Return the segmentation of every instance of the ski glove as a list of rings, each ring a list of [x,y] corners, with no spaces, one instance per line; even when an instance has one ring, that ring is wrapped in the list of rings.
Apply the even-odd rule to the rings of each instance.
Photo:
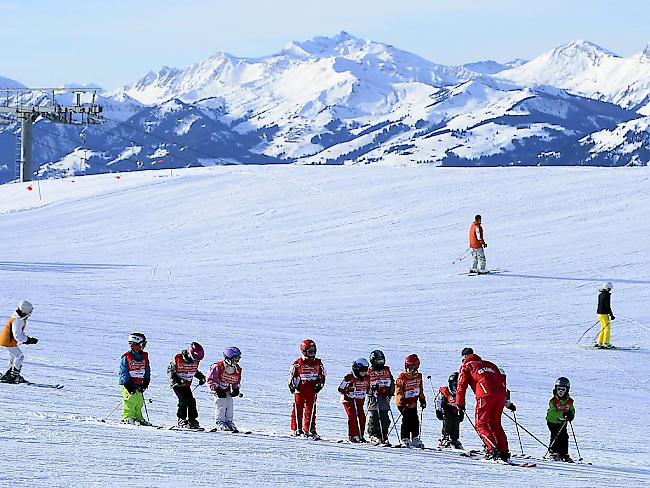
[[[137,390],[137,388],[133,383],[129,382],[130,383],[126,383],[123,385],[125,388],[129,393],[130,394],[134,394]]]
[[[324,386],[320,383],[316,383],[315,385],[314,383],[313,389],[314,393],[317,393],[321,391],[323,387]]]
[[[233,388],[231,394],[232,397],[239,397],[240,393],[240,390],[237,388]]]
[[[180,377],[175,374],[173,374],[171,375],[172,387],[176,387],[183,386],[183,382],[184,382]]]
[[[38,341],[38,339],[34,337],[28,337],[25,342],[25,344],[36,344]]]
[[[217,388],[215,392],[218,398],[227,398],[227,390],[219,388]]]
[[[422,409],[426,409],[427,404],[426,400],[421,400],[420,403]]]
[[[458,412],[458,421],[461,422],[464,420],[464,411],[460,410]]]
[[[563,420],[570,422],[574,419],[574,415],[570,412],[565,412],[562,417],[562,421]]]
[[[506,401],[505,407],[511,411],[514,412],[516,411],[516,407],[515,404],[508,400],[509,401]]]
[[[150,381],[151,380],[145,379],[139,389],[142,393],[143,392],[148,388]]]
[[[289,389],[292,394],[295,394],[296,390],[296,388],[294,384],[292,383],[288,385]]]
[[[436,418],[437,416],[438,420],[443,421],[444,419],[444,415],[443,411],[439,410],[436,410]]]
[[[205,384],[206,380],[206,378],[204,374],[202,372],[198,371],[195,373],[195,377],[198,379],[199,385],[201,385]]]
[[[610,318],[611,320],[615,320],[615,318],[613,314],[610,314]]]

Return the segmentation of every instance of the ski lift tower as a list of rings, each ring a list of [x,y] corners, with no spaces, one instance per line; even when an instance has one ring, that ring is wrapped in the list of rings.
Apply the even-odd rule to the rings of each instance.
[[[78,125],[87,125],[101,123],[105,120],[101,117],[102,107],[96,103],[98,89],[90,88],[1,88],[0,93],[4,95],[0,101],[0,114],[13,114],[20,122],[21,126],[18,144],[19,148],[17,158],[17,176],[21,182],[32,181],[32,125],[40,117],[55,123]],[[66,104],[60,104],[59,101],[65,98]]]

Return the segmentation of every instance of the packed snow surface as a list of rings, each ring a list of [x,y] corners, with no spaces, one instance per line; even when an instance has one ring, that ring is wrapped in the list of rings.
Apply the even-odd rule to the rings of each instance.
[[[41,341],[25,350],[24,377],[37,382],[66,385],[62,390],[0,384],[0,451],[3,455],[0,486],[244,486],[523,486],[566,487],[605,486],[637,487],[650,484],[649,395],[650,262],[647,245],[650,173],[649,169],[517,168],[476,169],[270,166],[232,166],[89,176],[0,186],[0,231],[4,237],[0,265],[0,308],[7,318],[19,300],[28,299],[36,305],[26,332]],[[318,403],[318,430],[325,440],[346,438],[346,422],[336,389],[353,360],[381,347],[396,376],[407,353],[417,353],[422,360],[421,371],[439,388],[459,365],[461,348],[468,346],[505,369],[520,423],[545,442],[549,442],[544,416],[556,377],[569,376],[577,413],[574,426],[582,457],[594,465],[572,465],[543,461],[533,470],[466,459],[450,453],[381,448],[287,438],[292,401],[285,380],[301,339],[314,338],[329,377]],[[147,410],[153,424],[170,426],[175,423],[176,398],[167,386],[166,365],[191,340],[205,346],[204,373],[227,345],[236,345],[242,349],[243,397],[235,401],[235,421],[239,427],[270,435],[212,434],[128,427],[101,422],[121,400],[116,374],[129,332],[145,332],[153,371]],[[613,281],[613,343],[640,346],[638,351],[602,351],[579,348],[575,341],[596,319],[597,286],[605,280]],[[451,263],[465,252],[469,225],[475,213],[482,213],[489,267],[509,270],[490,276],[465,276],[469,259]],[[423,441],[433,447],[441,430],[433,411],[433,394],[426,384],[430,408],[424,411]],[[213,403],[204,386],[196,390],[201,424],[212,425]],[[466,420],[461,427],[461,439],[467,448],[480,448],[480,441]],[[523,450],[540,459],[546,450],[522,430]],[[514,424],[503,417],[512,453],[521,452]],[[578,457],[572,438],[570,452]]]

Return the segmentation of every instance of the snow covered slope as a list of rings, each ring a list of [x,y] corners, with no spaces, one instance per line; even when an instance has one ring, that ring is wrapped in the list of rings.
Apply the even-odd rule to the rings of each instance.
[[[36,305],[27,332],[41,340],[27,347],[23,373],[29,380],[66,385],[59,391],[0,384],[0,451],[5,454],[0,486],[120,486],[134,483],[154,487],[194,484],[252,486],[427,486],[440,484],[461,486],[636,487],[650,483],[648,351],[650,264],[643,225],[650,202],[648,168],[510,168],[474,169],[286,166],[194,168],[166,173],[153,171],[43,181],[29,190],[22,184],[0,186],[0,232],[5,236],[0,263],[0,309],[7,316],[18,301],[27,298]],[[422,359],[422,370],[439,387],[458,366],[460,350],[467,345],[505,368],[520,422],[545,442],[548,438],[544,417],[553,382],[560,374],[570,377],[578,415],[574,424],[581,455],[594,466],[544,463],[532,470],[463,459],[447,453],[374,448],[285,438],[292,401],[285,384],[288,368],[305,337],[315,339],[328,372],[328,383],[319,398],[318,430],[327,440],[345,437],[346,421],[335,389],[354,359],[382,347],[393,370],[399,373],[404,356],[415,351]],[[129,332],[147,333],[153,377],[147,412],[155,424],[171,425],[175,420],[175,398],[167,386],[165,368],[171,357],[190,341],[199,340],[206,349],[204,372],[225,346],[236,345],[243,349],[243,397],[234,405],[237,426],[270,434],[245,436],[136,429],[98,423],[120,402],[116,370]],[[593,351],[575,346],[576,338],[594,322],[598,284],[613,280],[613,343],[641,345],[638,351]],[[450,264],[465,251],[468,225],[476,212],[483,214],[489,267],[510,270],[498,275],[471,277],[462,275],[469,263]],[[423,442],[434,445],[441,429],[431,408],[424,411]],[[200,422],[211,424],[212,398],[201,387],[197,391]],[[522,431],[523,450],[540,458],[545,449]],[[469,424],[463,422],[461,438],[467,447],[481,447]],[[512,452],[520,452],[514,425],[504,418]]]

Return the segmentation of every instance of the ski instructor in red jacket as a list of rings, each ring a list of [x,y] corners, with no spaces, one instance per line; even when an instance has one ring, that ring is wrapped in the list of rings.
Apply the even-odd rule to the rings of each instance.
[[[481,215],[476,215],[469,229],[469,244],[473,261],[470,271],[470,274],[478,273],[479,274],[487,273],[486,266],[486,259],[484,250],[487,246],[483,236],[483,229],[481,225],[482,218]]]
[[[498,367],[494,363],[482,360],[480,356],[476,355],[471,348],[464,348],[462,352],[463,361],[460,368],[456,398],[456,403],[459,409],[465,410],[465,396],[468,385],[476,395],[475,422],[475,427],[478,433],[486,447],[486,459],[501,460],[507,461],[510,457],[507,438],[501,424],[501,417],[507,396],[505,381]]]

